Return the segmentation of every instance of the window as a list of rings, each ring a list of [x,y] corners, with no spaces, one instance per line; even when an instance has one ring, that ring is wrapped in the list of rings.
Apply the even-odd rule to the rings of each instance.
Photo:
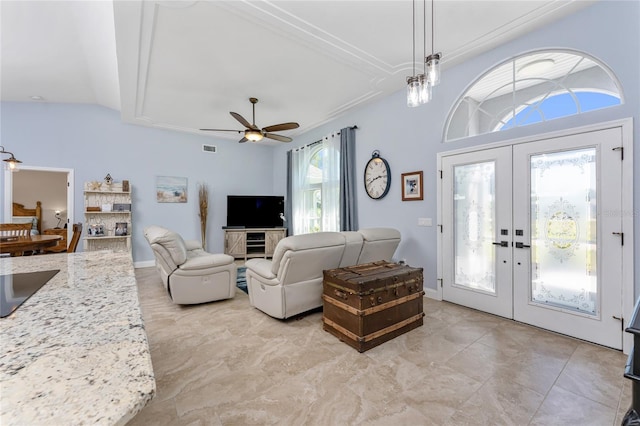
[[[445,136],[446,141],[519,127],[612,106],[622,104],[622,94],[619,84],[605,65],[594,59],[583,54],[558,50],[546,50],[519,56],[495,67],[476,80],[458,101],[447,121]]]
[[[339,209],[340,187],[340,140],[339,135],[327,137],[320,142],[292,151],[292,172],[293,182],[292,191],[293,235],[315,232],[340,230],[340,213]]]
[[[300,192],[302,194],[304,210],[305,214],[302,217],[303,225],[305,232],[318,232],[322,230],[322,225],[321,221],[322,215],[322,175],[323,157],[325,153],[324,149],[321,147],[315,150],[307,164],[307,169],[305,182]]]

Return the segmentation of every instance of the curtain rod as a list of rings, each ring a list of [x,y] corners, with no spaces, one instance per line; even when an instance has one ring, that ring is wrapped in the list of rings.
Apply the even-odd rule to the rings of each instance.
[[[358,126],[356,125],[352,126],[346,128],[350,128],[356,130],[358,129]],[[339,135],[340,135],[340,132],[339,131],[334,134],[332,134],[332,136]],[[325,139],[327,138],[326,136]]]
[[[326,136],[325,138],[318,140],[303,146],[296,149],[297,150],[298,150],[311,147],[316,145],[322,142],[322,140],[327,138]],[[351,128],[355,130],[359,129],[358,128],[357,124],[346,128]],[[336,132],[335,134],[331,134],[334,135],[340,135],[340,132]]]

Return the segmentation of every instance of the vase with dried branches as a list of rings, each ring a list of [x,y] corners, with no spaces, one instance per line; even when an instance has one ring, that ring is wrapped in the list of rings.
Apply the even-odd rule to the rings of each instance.
[[[208,213],[208,187],[204,184],[199,184],[198,190],[199,196],[199,216],[200,220],[201,230],[202,245],[204,250],[206,250],[206,229]]]

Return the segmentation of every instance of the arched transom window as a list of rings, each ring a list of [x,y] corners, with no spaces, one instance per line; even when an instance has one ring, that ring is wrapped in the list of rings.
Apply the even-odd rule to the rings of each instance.
[[[445,136],[446,141],[518,127],[621,104],[623,100],[620,85],[611,72],[606,66],[595,59],[580,53],[561,50],[545,50],[519,56],[500,64],[476,80],[458,101],[447,121]]]

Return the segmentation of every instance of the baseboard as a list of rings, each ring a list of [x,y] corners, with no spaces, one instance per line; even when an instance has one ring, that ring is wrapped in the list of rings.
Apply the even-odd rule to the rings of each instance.
[[[134,268],[139,268],[154,267],[155,265],[155,261],[153,260],[148,260],[150,261],[146,261],[134,262]]]
[[[439,291],[435,289],[428,288],[424,288],[425,293],[425,297],[427,297],[435,300],[442,301],[441,296]]]

